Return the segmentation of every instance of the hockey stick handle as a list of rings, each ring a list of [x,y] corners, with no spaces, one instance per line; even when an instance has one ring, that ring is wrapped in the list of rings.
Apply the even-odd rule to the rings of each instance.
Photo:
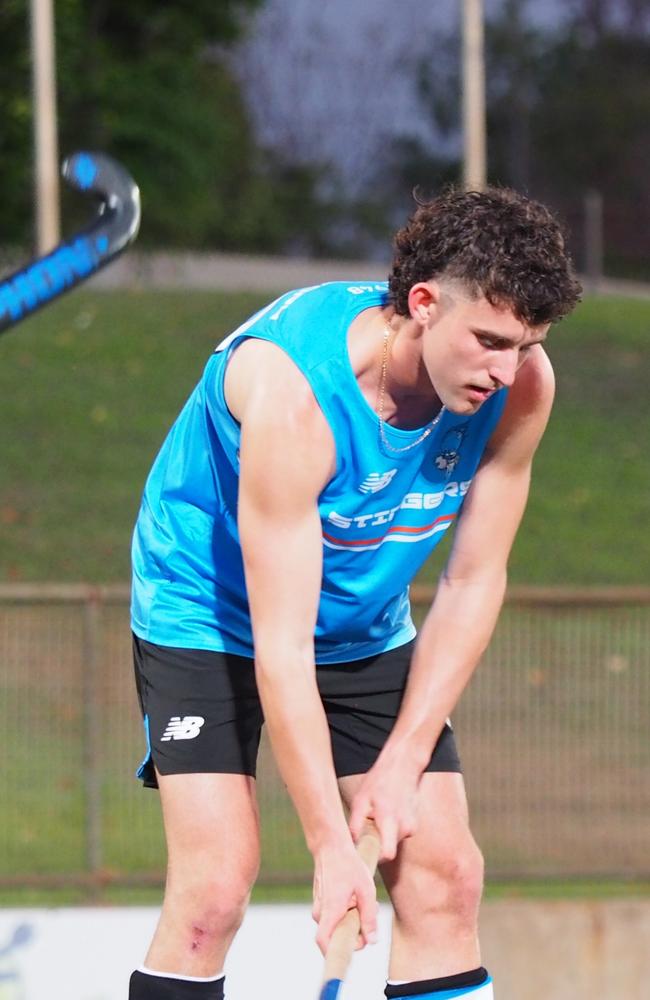
[[[139,189],[126,170],[109,156],[99,153],[77,152],[64,161],[61,174],[70,186],[93,197],[98,205],[96,216],[89,226],[68,240],[63,241],[49,253],[32,261],[0,281],[0,334],[88,278],[112,261],[133,242],[138,232],[141,214]]]
[[[328,984],[341,983],[345,978],[355,950],[360,928],[360,917],[357,907],[349,910],[337,926],[331,938],[325,955],[323,991],[321,997],[327,997]],[[375,825],[368,821],[357,843],[357,851],[373,877],[379,860],[381,844],[379,834]],[[336,996],[338,991],[330,990],[330,996]]]

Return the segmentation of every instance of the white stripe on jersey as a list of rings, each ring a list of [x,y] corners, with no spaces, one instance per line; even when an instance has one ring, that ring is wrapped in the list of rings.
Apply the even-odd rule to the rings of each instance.
[[[329,548],[339,550],[364,552],[379,549],[383,544],[388,542],[409,543],[415,543],[428,538],[437,533],[445,531],[449,526],[453,522],[449,521],[445,523],[436,525],[429,531],[416,536],[410,535],[401,535],[396,532],[390,535],[387,535],[377,543],[365,546],[361,545],[340,544],[336,544],[323,537],[323,544]]]

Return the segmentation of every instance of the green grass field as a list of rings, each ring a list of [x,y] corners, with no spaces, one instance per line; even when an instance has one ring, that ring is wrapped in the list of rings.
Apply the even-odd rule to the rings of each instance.
[[[543,900],[650,899],[650,883],[646,881],[588,881],[557,880],[547,881],[489,882],[486,886],[485,899],[538,899]],[[0,890],[0,907],[39,907],[89,905],[89,894],[85,891],[72,888],[62,889]],[[159,888],[107,887],[91,897],[91,902],[105,905],[125,905],[158,906],[162,903],[162,881]],[[251,903],[290,902],[311,903],[312,895],[310,882],[307,877],[303,885],[291,885],[257,886],[253,891]],[[379,886],[379,899],[386,899],[386,893]]]
[[[77,293],[32,318],[0,340],[0,552],[0,579],[7,581],[84,580],[96,582],[127,581],[130,534],[147,470],[172,420],[196,381],[215,343],[265,301],[265,296],[194,293]],[[552,330],[548,346],[558,377],[557,405],[537,459],[531,501],[511,560],[511,581],[544,584],[641,584],[649,581],[650,533],[638,529],[650,520],[650,465],[644,452],[650,433],[647,373],[650,369],[650,302],[598,298],[585,301],[575,315]],[[429,567],[430,578],[437,576],[440,560]]]

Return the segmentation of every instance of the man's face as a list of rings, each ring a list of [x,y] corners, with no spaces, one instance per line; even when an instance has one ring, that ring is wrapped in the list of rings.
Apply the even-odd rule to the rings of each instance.
[[[461,294],[443,292],[437,306],[431,310],[430,317],[423,335],[422,360],[437,395],[448,410],[460,414],[472,414],[498,389],[512,385],[517,371],[536,344],[542,344],[550,325],[532,328],[527,326],[507,308],[496,308],[484,298],[472,299]]]

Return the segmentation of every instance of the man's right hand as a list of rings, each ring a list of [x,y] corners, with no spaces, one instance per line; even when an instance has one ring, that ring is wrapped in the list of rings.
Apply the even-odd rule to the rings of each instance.
[[[357,853],[350,838],[349,847],[342,851],[340,845],[324,848],[315,853],[313,918],[318,924],[316,942],[324,955],[333,933],[350,908],[358,908],[360,920],[360,932],[357,949],[376,942],[378,906],[374,881],[368,869]]]

